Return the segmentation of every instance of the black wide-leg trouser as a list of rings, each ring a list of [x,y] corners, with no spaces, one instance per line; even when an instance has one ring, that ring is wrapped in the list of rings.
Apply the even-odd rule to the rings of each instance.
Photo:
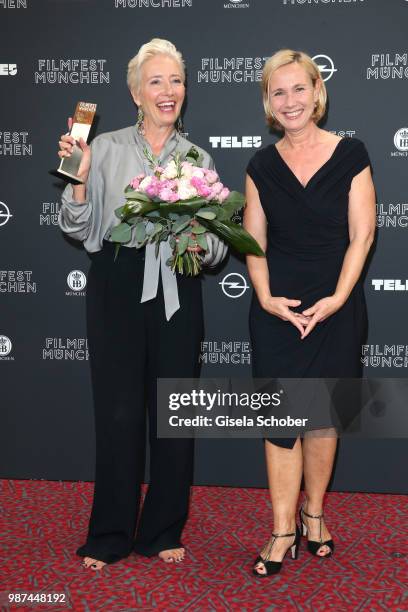
[[[122,247],[115,262],[113,245],[105,241],[102,251],[92,254],[87,290],[87,322],[96,433],[96,467],[94,496],[87,541],[76,553],[111,563],[129,555],[132,550],[147,556],[155,555],[162,550],[181,546],[181,533],[188,515],[189,491],[192,482],[194,439],[176,439],[156,438],[157,410],[167,410],[168,406],[157,406],[157,377],[192,378],[199,375],[198,357],[203,333],[201,281],[197,278],[178,276],[180,309],[166,322],[161,282],[156,299],[141,304],[144,269],[144,250]],[[150,482],[136,531],[140,500],[140,486],[144,479],[146,412],[149,418],[150,466]]]

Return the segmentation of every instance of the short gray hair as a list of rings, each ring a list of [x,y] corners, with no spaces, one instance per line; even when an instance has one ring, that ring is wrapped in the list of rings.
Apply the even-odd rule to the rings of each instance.
[[[180,68],[183,80],[185,80],[185,66],[183,58],[181,54],[176,48],[174,44],[167,40],[158,38],[154,38],[150,41],[142,45],[136,55],[128,62],[127,79],[127,83],[131,92],[137,91],[140,85],[141,67],[146,61],[159,54],[166,55],[174,59],[178,64]]]

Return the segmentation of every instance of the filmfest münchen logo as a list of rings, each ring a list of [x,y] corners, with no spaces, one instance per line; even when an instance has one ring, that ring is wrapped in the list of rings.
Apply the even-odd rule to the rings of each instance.
[[[311,5],[322,4],[329,5],[335,3],[340,3],[347,6],[351,4],[361,4],[365,0],[282,0],[284,5]]]
[[[42,359],[45,360],[68,361],[87,361],[89,358],[88,343],[87,338],[73,338],[51,337],[47,337],[44,341],[44,345],[42,351]]]
[[[74,295],[79,296],[84,296],[85,294],[84,290],[86,286],[87,282],[86,275],[82,271],[78,270],[73,270],[68,274],[67,279],[67,284],[71,291],[67,291],[66,295],[70,296]]]
[[[250,288],[244,276],[238,273],[228,273],[219,284],[224,294],[228,297],[234,299],[241,297],[246,291]]]
[[[26,9],[27,7],[27,0],[0,0],[0,8],[13,9],[19,9],[21,8]]]
[[[376,53],[371,55],[371,63],[367,68],[366,75],[367,81],[372,79],[376,80],[381,79],[385,80],[392,79],[404,79],[408,78],[408,53],[404,51],[401,53]]]
[[[3,202],[0,201],[0,227],[6,224],[13,215],[11,214],[9,209],[7,205]]]
[[[32,144],[29,141],[29,132],[25,131],[18,132],[16,131],[12,132],[8,131],[0,131],[0,156],[31,156],[33,152]]]
[[[0,270],[0,293],[37,293],[37,284],[33,279],[33,270]]]
[[[408,345],[384,344],[385,345],[371,344],[369,345],[362,345],[361,361],[364,367],[381,368],[408,368]]]
[[[400,203],[389,203],[379,202],[376,206],[377,209],[376,222],[378,228],[408,228],[408,203],[398,202]]]
[[[9,356],[12,350],[12,344],[11,339],[4,335],[0,335],[0,360],[14,360],[14,358]]]
[[[242,2],[241,0],[230,0],[230,2],[224,3],[224,8],[227,9],[238,9],[249,8],[250,4],[246,2]]]
[[[328,130],[332,133],[337,135],[341,137],[350,137],[350,138],[356,135],[356,130],[353,130],[350,129],[346,130]]]
[[[181,8],[192,7],[192,0],[114,0],[114,7],[117,8]]]
[[[41,226],[57,226],[58,224],[59,212],[61,204],[58,202],[43,202],[41,207],[40,218],[39,222]]]
[[[76,59],[66,58],[68,59],[45,58],[43,59],[38,59],[38,68],[34,73],[34,83],[39,84],[110,84],[110,73],[106,69],[107,59],[87,59],[89,58]]]
[[[11,63],[0,63],[0,76],[13,76],[17,75],[17,64]]]
[[[197,71],[197,83],[237,83],[260,82],[262,78],[262,69],[268,57],[206,57],[201,59],[201,69]]]
[[[199,357],[199,363],[214,365],[226,364],[239,365],[251,363],[251,350],[250,343],[245,340],[206,340],[201,342],[201,349]]]

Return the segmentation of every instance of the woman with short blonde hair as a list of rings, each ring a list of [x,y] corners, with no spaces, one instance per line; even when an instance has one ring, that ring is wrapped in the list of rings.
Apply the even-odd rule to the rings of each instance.
[[[271,109],[270,98],[270,81],[272,76],[275,71],[282,67],[296,62],[299,66],[303,67],[305,71],[309,76],[314,88],[319,83],[319,89],[314,110],[311,116],[311,120],[317,124],[325,114],[327,101],[327,92],[324,81],[322,80],[318,66],[307,54],[301,51],[295,51],[288,49],[282,49],[276,53],[266,61],[263,71],[261,84],[262,90],[262,97],[266,120],[270,128],[282,130],[282,126],[276,119]]]
[[[185,557],[181,534],[188,515],[189,493],[193,475],[194,439],[157,438],[157,378],[197,378],[199,374],[199,354],[203,333],[203,315],[201,278],[175,275],[164,263],[171,252],[169,244],[160,241],[158,258],[153,243],[138,249],[136,234],[116,253],[110,230],[119,223],[114,211],[123,200],[125,188],[137,174],[152,175],[151,160],[163,167],[178,154],[186,154],[193,145],[180,132],[179,119],[185,96],[185,69],[181,54],[171,42],[155,38],[141,47],[128,66],[128,86],[138,110],[137,123],[125,128],[98,135],[89,146],[81,139],[83,155],[78,174],[83,185],[68,185],[63,193],[59,222],[62,230],[71,237],[82,242],[91,259],[87,290],[87,322],[96,431],[96,467],[94,497],[86,541],[77,551],[85,566],[95,570],[126,557],[133,551],[148,557],[157,555],[166,562],[179,562]],[[226,256],[226,246],[212,234],[207,234],[207,251],[200,254],[204,265],[214,266]],[[145,461],[146,405],[148,409],[150,452],[150,482],[138,521]],[[61,136],[59,157],[70,157],[75,140],[68,134]],[[213,169],[215,164],[206,151],[196,147],[202,158],[201,166]],[[189,251],[201,252],[199,246],[189,245]]]
[[[281,140],[256,152],[248,164],[246,183],[247,202],[244,215],[244,225],[266,252],[266,258],[247,255],[247,266],[254,290],[250,313],[250,324],[254,378],[355,378],[361,376],[360,354],[366,327],[366,309],[361,275],[375,232],[375,196],[367,151],[362,141],[356,138],[341,138],[317,126],[325,113],[327,92],[316,63],[305,52],[283,49],[274,54],[265,64],[262,81],[262,94],[267,124],[281,132]],[[332,471],[337,442],[337,432],[329,415],[324,413],[318,429],[301,431],[297,438],[271,437],[264,440],[274,526],[271,537],[255,561],[253,571],[256,576],[267,576],[280,572],[285,554],[291,548],[292,558],[297,558],[301,534],[295,518],[302,476],[305,484],[305,498],[300,511],[300,520],[309,551],[315,556],[326,557],[333,553],[334,544],[323,517],[324,497]]]

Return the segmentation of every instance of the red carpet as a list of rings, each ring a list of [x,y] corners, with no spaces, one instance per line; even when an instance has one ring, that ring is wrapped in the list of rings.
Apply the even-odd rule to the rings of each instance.
[[[149,560],[134,554],[122,562],[108,566],[100,573],[84,569],[74,551],[84,540],[94,485],[87,483],[2,480],[2,527],[1,590],[66,592],[68,604],[64,607],[58,605],[15,606],[1,610],[61,610],[124,612],[136,610],[195,611],[327,611],[408,611],[408,578],[407,497],[394,495],[329,493],[326,502],[326,519],[336,543],[335,555],[330,559],[315,559],[307,552],[303,538],[299,559],[295,562],[288,556],[280,574],[270,578],[258,579],[251,574],[252,561],[268,537],[271,523],[267,490],[212,487],[194,487],[190,517],[185,531],[184,542],[188,549],[187,560],[180,564],[165,564],[157,559]]]

